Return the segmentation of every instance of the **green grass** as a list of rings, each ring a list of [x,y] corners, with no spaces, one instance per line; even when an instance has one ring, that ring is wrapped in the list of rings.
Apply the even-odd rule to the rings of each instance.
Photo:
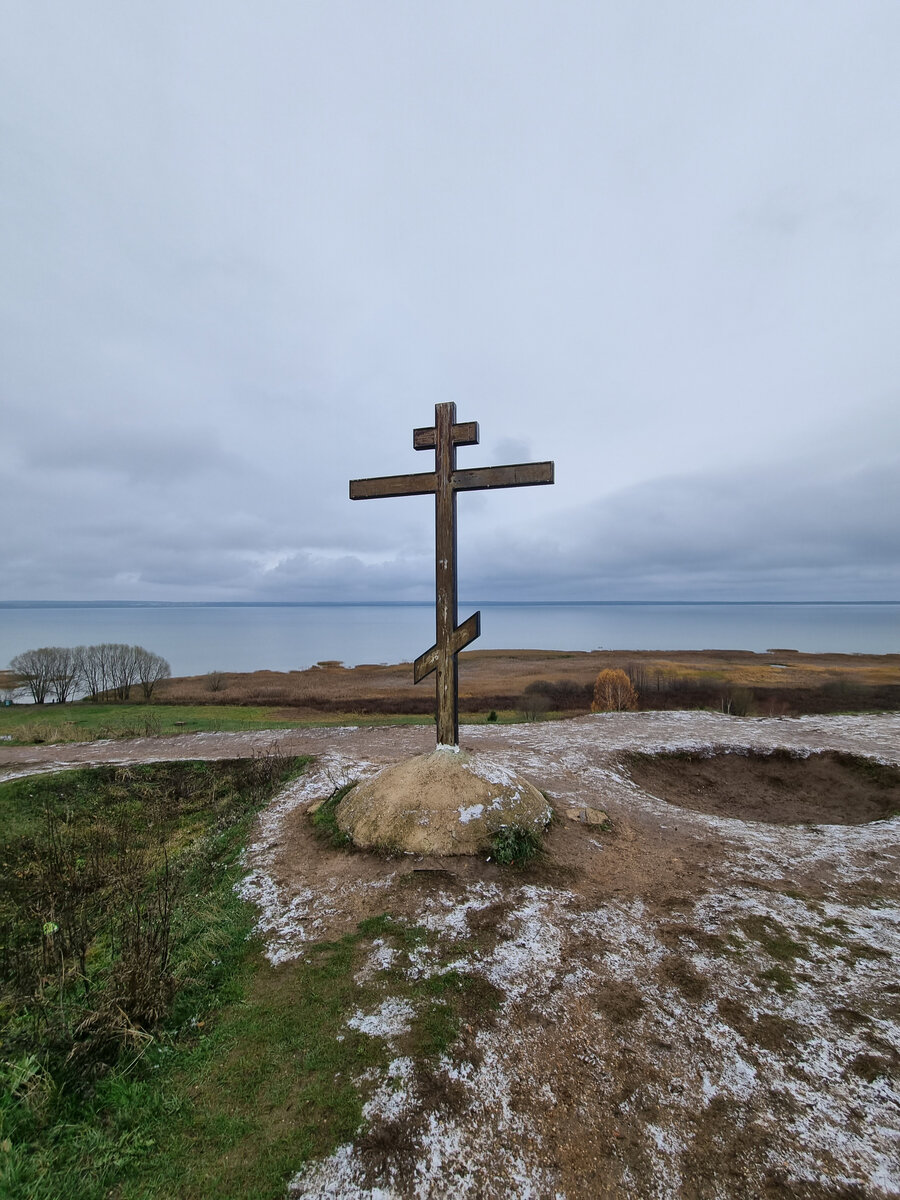
[[[285,707],[252,707],[219,705],[99,704],[76,702],[62,705],[16,705],[0,708],[0,737],[8,744],[40,744],[151,736],[169,736],[182,733],[209,732],[232,732],[355,725],[369,726],[434,725],[431,715],[383,715],[353,712],[325,714],[314,719],[303,719],[285,716]],[[486,724],[489,716],[484,713],[462,713],[460,719],[463,724]],[[520,723],[522,714],[503,711],[497,715],[497,724]],[[567,714],[547,713],[541,719],[554,719]]]
[[[317,833],[324,842],[334,848],[346,847],[352,844],[350,836],[339,828],[337,821],[336,812],[338,804],[358,784],[355,780],[340,788],[336,788],[328,798],[322,802],[312,815],[312,823]]]
[[[0,1196],[45,1200],[128,1200],[283,1197],[288,1180],[303,1164],[361,1133],[362,1110],[377,1074],[397,1052],[411,1056],[424,1079],[459,1037],[462,1024],[492,1020],[501,994],[487,982],[458,968],[458,946],[442,946],[437,936],[385,914],[362,921],[356,931],[338,940],[308,945],[305,959],[272,968],[253,934],[256,912],[233,892],[242,871],[239,856],[256,810],[299,762],[273,759],[100,768],[32,777],[0,786],[4,879],[12,882],[0,898],[5,939],[0,944]],[[152,1018],[133,1011],[124,1024],[115,1013],[125,999],[120,968],[128,943],[122,936],[123,921],[136,903],[148,928],[164,866],[171,876],[171,932],[164,1005]],[[396,1048],[347,1026],[354,1011],[371,1012],[389,995],[411,1004],[411,1025]],[[70,954],[60,975],[44,953],[67,929],[71,909],[92,917],[84,975]],[[396,951],[389,968],[359,974],[376,941]],[[55,932],[47,943],[46,879],[52,879]],[[422,976],[419,954],[427,944],[431,972]],[[130,847],[104,835],[118,828]]]
[[[808,948],[790,937],[786,929],[776,920],[769,916],[751,915],[738,923],[745,934],[760,945],[771,957],[783,962],[791,962],[796,958],[810,958]]]
[[[796,984],[790,973],[781,966],[776,965],[759,974],[758,978],[762,981],[771,984],[779,995],[786,995],[796,990]]]
[[[148,1129],[155,1151],[123,1181],[121,1196],[235,1197],[282,1197],[289,1178],[311,1157],[322,1155],[353,1136],[361,1122],[364,1091],[353,1082],[358,1071],[385,1066],[389,1056],[385,1042],[346,1028],[346,1018],[365,993],[352,979],[361,938],[351,935],[337,942],[312,946],[309,961],[272,970],[255,947],[248,955],[239,976],[240,994],[195,1046],[169,1068],[164,1086],[174,1113],[162,1107]]]
[[[97,704],[79,702],[65,705],[17,705],[0,709],[0,735],[8,740],[8,744],[52,743],[201,732],[233,732],[355,724],[372,725],[402,725],[433,724],[431,717],[406,715],[385,717],[367,714],[328,714],[313,721],[284,716],[285,708],[207,705]]]
[[[144,1161],[158,1138],[157,1124],[169,1128],[176,1095],[161,1085],[176,1061],[193,1054],[199,1031],[239,995],[254,914],[231,890],[240,872],[237,857],[255,811],[303,762],[265,755],[257,759],[208,763],[170,763],[128,768],[106,767],[26,778],[0,786],[3,878],[0,912],[0,1196],[99,1197],[135,1163]]]

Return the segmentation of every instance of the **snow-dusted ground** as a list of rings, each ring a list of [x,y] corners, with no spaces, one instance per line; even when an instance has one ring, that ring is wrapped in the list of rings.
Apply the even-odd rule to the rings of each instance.
[[[694,952],[691,963],[710,984],[701,1000],[689,1000],[675,987],[659,982],[656,969],[669,950],[658,935],[660,923],[639,902],[607,904],[588,914],[570,912],[565,892],[519,888],[504,937],[491,955],[458,964],[483,974],[507,993],[505,1021],[477,1036],[483,1059],[477,1067],[444,1059],[442,1072],[465,1088],[468,1107],[460,1116],[430,1112],[415,1134],[414,1184],[395,1191],[389,1182],[366,1189],[364,1164],[349,1145],[296,1177],[290,1191],[295,1200],[322,1200],[326,1197],[549,1197],[605,1194],[569,1185],[549,1166],[539,1109],[557,1107],[555,1091],[568,1047],[594,1075],[591,1099],[620,1127],[639,1142],[640,1173],[611,1169],[621,1195],[673,1197],[691,1193],[684,1166],[700,1115],[724,1101],[720,1121],[731,1137],[742,1126],[766,1143],[745,1180],[723,1172],[697,1194],[722,1197],[755,1196],[767,1173],[782,1173],[801,1196],[803,1184],[861,1189],[859,1196],[900,1196],[900,1100],[895,1075],[866,1081],[851,1065],[880,1044],[900,1053],[897,1022],[875,1019],[857,1031],[834,1026],[833,1008],[863,1006],[872,991],[896,979],[892,958],[900,950],[896,911],[825,904],[826,917],[846,922],[849,938],[885,950],[891,958],[849,965],[837,949],[803,965],[808,980],[774,1004],[771,991],[748,981],[747,962]],[[705,896],[697,914],[709,933],[732,928],[735,918],[748,914],[774,915],[791,932],[810,918],[802,903],[781,897],[762,905],[758,894],[738,887],[723,896]],[[723,1019],[716,1003],[734,997],[745,1007],[748,1029],[772,1012],[804,1038],[802,1044],[767,1048]],[[583,1006],[608,981],[638,983],[644,1009],[624,1030],[597,1011],[585,1018]],[[395,1121],[417,1108],[416,1090],[395,1062],[366,1108],[367,1119]],[[642,1060],[639,1086],[626,1099],[617,1098],[616,1051],[623,1049]],[[460,909],[474,907],[469,896],[459,906],[428,915],[430,925],[451,938],[461,930]],[[597,935],[603,954],[575,962],[564,950],[572,936]],[[545,1022],[539,1030],[521,1020],[522,1001]],[[525,1110],[512,1097],[524,1087],[532,1092]],[[372,1032],[390,1041],[393,1029],[388,1022]],[[576,1028],[566,1018],[573,1007],[582,1010]],[[548,1040],[561,1038],[569,1043],[548,1053]]]
[[[504,899],[511,906],[493,946],[455,961],[456,968],[481,974],[506,996],[500,1023],[477,1033],[480,1065],[445,1058],[439,1069],[466,1092],[463,1112],[424,1111],[402,1058],[394,1061],[365,1110],[370,1122],[408,1120],[413,1172],[367,1185],[365,1164],[352,1145],[299,1174],[290,1188],[294,1199],[399,1197],[752,1196],[777,1183],[790,1195],[900,1195],[900,1040],[896,957],[900,952],[900,925],[895,905],[899,819],[858,826],[775,826],[675,810],[630,782],[615,757],[620,750],[789,747],[804,754],[830,747],[898,762],[900,718],[878,717],[752,720],[686,713],[618,715],[557,724],[463,729],[462,742],[495,753],[499,765],[543,781],[559,803],[602,803],[621,824],[626,816],[710,845],[718,884],[699,890],[686,910],[668,913],[636,896],[611,896],[587,907],[567,888],[479,882],[428,898],[416,920],[449,944],[466,936],[471,915]],[[586,1104],[628,1151],[613,1152],[604,1167],[606,1183],[577,1183],[577,1149],[566,1166],[554,1149],[568,1112]],[[259,882],[267,876],[262,841],[248,855],[274,961],[299,953],[317,918],[292,927],[290,901],[266,904]],[[345,742],[338,756],[308,776],[267,816],[265,841],[277,836],[278,814],[322,791],[333,775],[367,777],[378,767],[372,758],[354,759]],[[755,917],[804,947],[797,958],[772,959],[744,928]],[[606,987],[632,985],[639,989],[639,1011],[621,1020],[596,1000]],[[786,876],[828,876],[830,896],[812,899],[765,886]],[[701,982],[692,990],[665,975],[673,954],[672,919],[688,927],[673,950]],[[780,994],[763,975],[772,966],[789,971],[791,989]],[[560,1098],[560,1082],[574,1066],[582,1099]],[[317,893],[316,912],[341,912],[342,896]],[[391,1042],[393,1025],[375,1013],[371,1033]],[[616,854],[615,843],[592,840],[598,854]],[[884,885],[884,897],[862,901],[853,889],[870,895]],[[424,955],[417,970],[438,969]],[[632,1083],[621,1088],[623,1060]]]
[[[568,722],[462,728],[461,742],[545,787],[558,806],[597,804],[613,817],[612,836],[582,827],[581,877],[567,884],[523,884],[514,877],[466,879],[424,895],[415,917],[443,946],[441,961],[425,947],[408,969],[426,975],[460,948],[455,967],[488,979],[504,996],[498,1021],[470,1033],[478,1055],[447,1056],[435,1068],[462,1098],[450,1109],[420,1096],[412,1063],[397,1051],[366,1107],[368,1122],[404,1128],[406,1166],[372,1182],[358,1147],[349,1144],[300,1172],[289,1187],[293,1200],[406,1200],[410,1197],[717,1197],[900,1197],[900,988],[896,966],[900,952],[900,818],[856,826],[778,826],[713,816],[673,807],[637,788],[621,767],[620,752],[705,748],[843,750],[900,763],[900,715],[759,720],[691,712],[605,715]],[[304,808],[343,782],[369,777],[385,764],[429,748],[428,730],[397,728],[179,738],[175,748],[113,746],[117,761],[248,753],[264,744],[318,755],[315,765],[262,813],[257,840],[247,851],[243,894],[260,908],[259,928],[273,962],[288,961],[368,903],[372,913],[391,906],[403,861],[371,865],[367,876],[316,873],[312,860],[289,863],[284,847]],[[353,1012],[347,1024],[393,1046],[410,1020],[409,1002],[386,998],[378,1009]],[[479,912],[504,904],[494,938],[462,945]],[[377,941],[362,977],[375,979],[395,961],[391,947]],[[765,947],[765,937],[782,938],[777,955]],[[57,759],[73,760],[71,747],[56,747]],[[600,882],[590,884],[592,854]]]

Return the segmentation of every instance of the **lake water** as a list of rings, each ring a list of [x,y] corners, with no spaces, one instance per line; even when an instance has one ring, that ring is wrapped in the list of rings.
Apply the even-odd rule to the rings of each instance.
[[[0,603],[0,667],[21,651],[44,646],[122,642],[139,644],[167,658],[176,676],[214,671],[287,670],[307,668],[318,661],[336,659],[348,664],[412,661],[435,641],[433,605],[125,605],[79,604],[29,605]],[[613,649],[735,649],[761,651],[771,648],[790,648],[807,652],[894,653],[900,651],[900,603],[869,604],[668,604],[662,603],[460,604],[460,621],[480,606],[482,613],[482,636],[473,648],[522,648],[572,650]]]

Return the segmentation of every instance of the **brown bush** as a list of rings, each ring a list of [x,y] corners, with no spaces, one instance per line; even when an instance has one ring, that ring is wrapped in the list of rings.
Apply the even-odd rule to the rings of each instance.
[[[591,712],[633,711],[638,708],[638,696],[626,672],[620,669],[605,669],[599,673],[595,681],[591,708]]]

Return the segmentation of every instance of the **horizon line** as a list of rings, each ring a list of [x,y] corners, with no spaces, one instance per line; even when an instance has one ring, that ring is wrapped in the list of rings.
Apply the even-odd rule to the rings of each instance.
[[[67,600],[0,600],[0,608],[101,607],[434,607],[434,600],[356,600],[352,601],[318,600],[112,600]],[[879,605],[900,605],[899,599],[863,600],[831,600],[813,599],[791,600],[764,600],[758,599],[728,600],[696,599],[641,599],[603,600],[572,599],[560,600],[459,600],[459,604],[464,607],[481,605],[515,607],[556,606],[680,606],[706,605],[737,606]]]

